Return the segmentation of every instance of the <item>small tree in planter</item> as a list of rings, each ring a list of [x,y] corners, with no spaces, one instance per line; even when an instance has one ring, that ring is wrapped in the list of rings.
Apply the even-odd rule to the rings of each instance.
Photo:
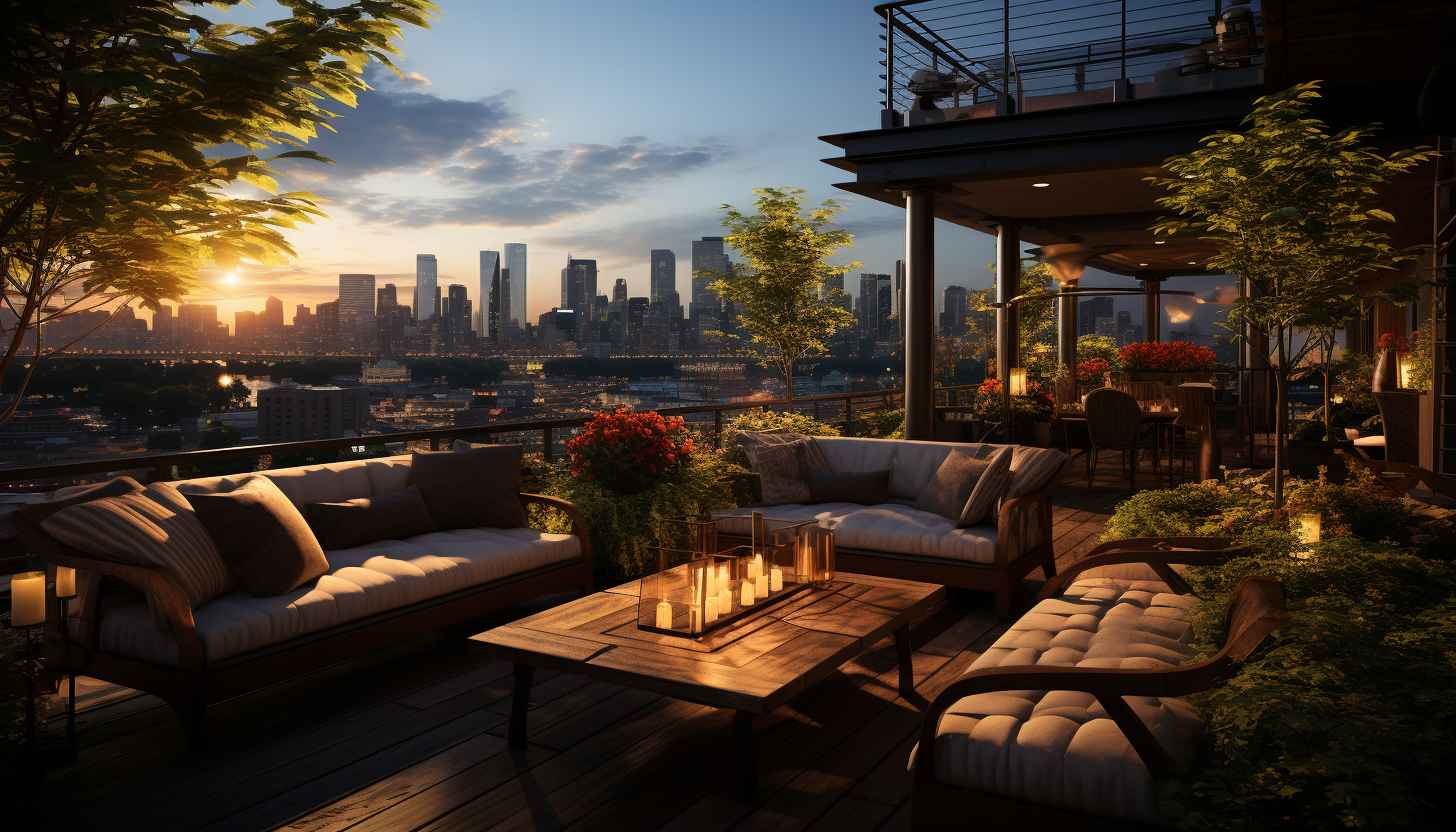
[[[827,276],[841,275],[861,266],[858,262],[834,265],[827,262],[840,248],[852,246],[852,235],[842,229],[827,228],[840,207],[830,199],[804,216],[802,208],[804,190],[789,188],[755,188],[757,214],[745,215],[729,204],[720,207],[727,213],[722,224],[734,232],[725,241],[748,262],[732,264],[726,275],[702,270],[694,276],[718,278],[709,287],[737,307],[739,321],[751,334],[751,342],[762,366],[778,369],[785,377],[789,411],[793,410],[794,364],[808,352],[826,350],[826,342],[836,331],[854,323],[854,315],[839,305],[843,290],[821,300],[819,290]]]
[[[1374,126],[1353,127],[1331,135],[1322,122],[1305,117],[1319,85],[1312,81],[1260,99],[1244,121],[1244,132],[1219,131],[1194,152],[1169,158],[1163,166],[1172,176],[1150,178],[1172,192],[1157,201],[1180,216],[1161,218],[1152,229],[1161,235],[1194,235],[1219,247],[1208,266],[1237,275],[1247,283],[1227,318],[1230,329],[1246,323],[1275,336],[1272,360],[1277,382],[1275,500],[1282,505],[1288,411],[1287,387],[1291,371],[1306,351],[1359,314],[1361,299],[1352,277],[1372,270],[1389,269],[1417,255],[1416,249],[1395,249],[1373,222],[1393,222],[1391,214],[1367,206],[1375,190],[1427,158],[1421,149],[1398,151],[1386,157],[1361,143],[1374,132]],[[1407,283],[1379,294],[1398,303],[1413,299],[1416,287]],[[1296,351],[1294,333],[1301,330],[1311,334]]]

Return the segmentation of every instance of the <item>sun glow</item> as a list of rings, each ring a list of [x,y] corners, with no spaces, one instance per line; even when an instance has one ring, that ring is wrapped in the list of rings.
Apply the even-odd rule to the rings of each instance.
[[[228,387],[232,385],[233,379],[230,375],[224,374],[219,376],[218,381],[219,386],[224,387]]]
[[[231,272],[226,274],[219,280],[222,285],[230,285],[228,286],[237,285],[240,281],[240,277],[235,273]]]

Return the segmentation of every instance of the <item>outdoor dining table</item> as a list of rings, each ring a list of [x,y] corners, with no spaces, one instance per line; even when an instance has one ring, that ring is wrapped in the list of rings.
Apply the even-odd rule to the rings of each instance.
[[[1152,424],[1158,431],[1158,445],[1157,454],[1161,455],[1163,429],[1172,425],[1179,417],[1179,412],[1170,405],[1163,405],[1160,410],[1155,411],[1140,405],[1139,424]],[[1055,410],[1056,418],[1066,421],[1086,421],[1086,411],[1079,407],[1062,407]],[[1172,460],[1170,444],[1169,474],[1171,479]]]

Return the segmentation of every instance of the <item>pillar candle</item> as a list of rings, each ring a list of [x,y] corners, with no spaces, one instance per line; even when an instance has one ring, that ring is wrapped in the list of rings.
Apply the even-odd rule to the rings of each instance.
[[[692,605],[689,609],[689,632],[695,634],[702,633],[704,628],[704,614],[703,607],[699,605]]]
[[[719,614],[725,616],[730,615],[732,611],[732,596],[731,591],[725,588],[720,593],[718,598]]]
[[[672,629],[673,616],[671,604],[667,601],[663,600],[656,606],[656,627],[663,629]]]
[[[768,596],[770,589],[770,581],[767,575],[759,574],[755,582],[755,595],[757,599],[763,599]]]
[[[740,602],[744,607],[751,606],[755,601],[755,590],[756,582],[745,580],[741,582],[740,593]]]
[[[42,623],[45,619],[45,572],[36,572],[16,573],[11,580],[11,621],[13,627],[30,626]]]
[[[772,567],[770,575],[770,591],[779,591],[783,589],[783,575],[782,570],[778,567]]]
[[[746,565],[746,580],[753,581],[757,579],[761,572],[758,558],[757,556],[752,560],[748,561]]]
[[[57,598],[69,598],[76,596],[74,568],[58,566],[56,572],[55,590]]]
[[[718,617],[718,599],[716,595],[710,595],[706,600],[703,613],[705,622],[714,622]]]

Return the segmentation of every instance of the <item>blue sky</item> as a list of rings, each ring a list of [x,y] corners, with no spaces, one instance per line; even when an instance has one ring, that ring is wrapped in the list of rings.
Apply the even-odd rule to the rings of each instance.
[[[669,247],[677,253],[680,291],[688,290],[690,240],[722,234],[720,204],[748,207],[755,186],[804,187],[812,201],[837,198],[846,208],[840,218],[857,243],[838,260],[859,260],[869,272],[889,272],[903,253],[903,211],[833,189],[850,175],[819,161],[838,152],[817,136],[879,125],[878,18],[865,0],[738,0],[734,2],[615,0],[611,2],[440,0],[442,17],[431,30],[406,29],[402,79],[376,70],[357,110],[344,109],[336,129],[309,145],[339,164],[295,163],[283,188],[308,189],[327,197],[330,220],[291,235],[301,257],[288,266],[244,272],[242,285],[201,292],[191,300],[216,303],[226,323],[237,309],[259,309],[268,293],[284,298],[287,310],[336,297],[338,273],[373,273],[408,294],[417,252],[437,255],[442,285],[462,282],[476,296],[478,251],[524,241],[530,249],[530,318],[555,305],[566,254],[599,260],[599,291],[625,277],[631,295],[646,295],[649,250]],[[988,286],[994,242],[980,233],[942,224],[938,227],[937,285]],[[258,24],[284,15],[270,0],[255,0],[257,8],[237,10],[228,19]]]

